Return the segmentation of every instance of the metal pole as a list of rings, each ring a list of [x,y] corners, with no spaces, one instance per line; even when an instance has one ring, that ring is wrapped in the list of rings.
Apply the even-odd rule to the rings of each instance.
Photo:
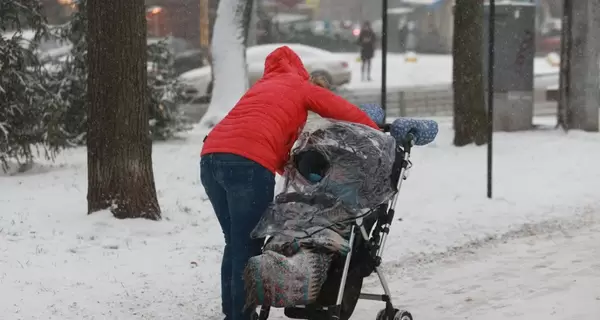
[[[494,56],[495,28],[495,0],[489,0],[488,38],[488,64],[487,68],[488,70],[487,96],[488,114],[487,132],[488,136],[487,155],[487,197],[491,200],[492,194],[493,152],[493,122],[494,96]]]
[[[381,70],[381,106],[384,112],[384,117],[383,121],[386,122],[387,109],[386,105],[387,91],[387,41],[388,13],[387,15],[388,7],[388,0],[382,0],[382,21],[381,44],[382,57]]]

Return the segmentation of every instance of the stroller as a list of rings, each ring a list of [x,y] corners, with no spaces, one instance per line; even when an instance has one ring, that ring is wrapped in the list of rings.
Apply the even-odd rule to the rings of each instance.
[[[285,179],[286,191],[291,184],[293,192],[279,194],[270,210],[265,215],[253,233],[257,237],[268,236],[262,255],[267,255],[271,249],[292,254],[297,253],[300,247],[310,247],[312,251],[302,257],[303,261],[290,262],[294,266],[310,260],[310,266],[325,269],[322,276],[305,282],[304,286],[316,291],[310,303],[303,305],[282,305],[286,316],[293,319],[324,320],[349,320],[359,299],[382,301],[386,305],[376,316],[376,320],[413,320],[412,315],[408,311],[397,309],[392,300],[390,289],[380,267],[387,237],[394,218],[399,191],[412,165],[410,157],[413,146],[428,144],[434,140],[438,130],[436,122],[427,120],[399,119],[390,124],[383,124],[383,110],[376,105],[361,106],[374,121],[379,123],[384,134],[360,125],[324,120],[326,124],[314,131],[306,130],[299,140],[300,146],[294,149],[286,171]],[[378,275],[384,294],[361,293],[363,279],[374,272]],[[267,320],[273,304],[263,301],[255,320]],[[361,182],[347,178],[359,171],[363,173]],[[275,294],[281,294],[285,289],[279,288]],[[371,142],[362,145],[358,140]],[[328,254],[334,250],[342,254]],[[258,286],[269,286],[266,281]],[[271,268],[266,272],[273,273],[275,269]],[[282,261],[278,260],[274,263],[281,265]]]

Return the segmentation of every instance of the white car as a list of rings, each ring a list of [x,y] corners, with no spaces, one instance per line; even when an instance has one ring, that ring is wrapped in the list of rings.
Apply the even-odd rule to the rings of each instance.
[[[34,52],[41,60],[51,60],[64,58],[69,53],[72,48],[72,44],[68,41],[60,38],[52,33],[56,30],[51,26],[49,30],[50,34],[43,38],[38,40]],[[21,43],[20,44],[23,48],[28,49],[33,48],[35,38],[36,34],[34,30],[29,29],[25,29],[20,32]],[[1,37],[9,39],[16,35],[17,31],[9,31],[1,34]]]
[[[299,55],[307,70],[312,76],[321,76],[329,83],[331,87],[337,87],[350,82],[351,78],[351,73],[348,62],[331,52],[310,46],[299,44],[283,44],[270,44],[254,46],[247,49],[246,54],[248,73],[250,85],[252,85],[262,77],[264,70],[264,63],[269,53],[282,46],[288,46]],[[211,78],[211,68],[208,66],[188,71],[180,75],[180,80],[189,88],[186,92],[187,97],[199,97],[211,94],[209,89]]]

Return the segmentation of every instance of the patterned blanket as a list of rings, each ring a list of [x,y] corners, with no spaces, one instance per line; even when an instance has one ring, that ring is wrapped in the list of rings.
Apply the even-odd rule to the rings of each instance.
[[[247,306],[267,305],[278,308],[309,304],[315,302],[322,286],[326,279],[334,255],[346,255],[349,250],[349,242],[336,232],[330,229],[318,229],[310,237],[296,238],[290,235],[279,234],[271,238],[265,246],[263,254],[251,258],[246,268],[244,277],[246,285],[247,299]]]
[[[265,251],[262,255],[251,258],[245,270],[245,277],[247,296],[246,306],[267,305],[278,308],[309,304],[317,300],[321,287],[326,279],[333,255],[324,253],[315,253],[303,249],[292,256],[288,257],[273,251]]]

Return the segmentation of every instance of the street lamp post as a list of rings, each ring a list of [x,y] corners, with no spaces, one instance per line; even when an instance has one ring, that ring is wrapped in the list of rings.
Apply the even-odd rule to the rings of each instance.
[[[384,124],[386,119],[387,109],[386,103],[387,97],[387,43],[388,11],[388,0],[382,0],[382,21],[381,44],[382,57],[381,68],[381,106],[384,112]]]
[[[488,72],[487,87],[487,103],[488,107],[487,112],[487,134],[488,138],[487,153],[487,196],[490,200],[492,196],[493,152],[493,135],[494,127],[493,123],[494,109],[494,71],[495,57],[494,53],[495,33],[495,0],[489,0],[488,45],[488,64],[487,68]]]

